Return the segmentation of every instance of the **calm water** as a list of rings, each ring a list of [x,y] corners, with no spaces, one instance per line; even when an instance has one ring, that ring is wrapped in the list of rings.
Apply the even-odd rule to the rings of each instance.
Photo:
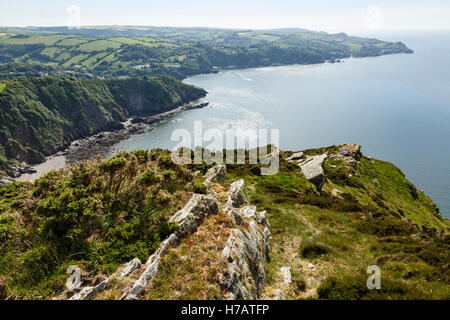
[[[184,81],[205,88],[209,93],[206,99],[212,107],[181,113],[156,126],[156,130],[147,134],[136,136],[119,144],[116,149],[127,150],[158,147],[171,148],[177,143],[170,141],[171,132],[179,127],[193,131],[193,120],[202,120],[204,129],[213,128],[225,129],[230,128],[280,128],[280,148],[287,150],[294,150],[354,142],[362,144],[364,153],[392,162],[401,168],[408,178],[438,203],[445,217],[450,218],[450,32],[423,32],[419,33],[385,34],[373,35],[385,40],[402,40],[416,52],[412,55],[395,55],[372,58],[348,59],[343,63],[306,66],[293,66],[224,71],[217,74],[195,76]]]

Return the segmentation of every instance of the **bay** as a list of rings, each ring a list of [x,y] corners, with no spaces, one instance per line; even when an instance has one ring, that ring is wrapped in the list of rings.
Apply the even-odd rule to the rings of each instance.
[[[372,34],[379,39],[404,42],[416,53],[366,58],[348,58],[343,63],[311,65],[301,65],[222,71],[216,74],[199,75],[188,78],[184,82],[204,88],[209,92],[206,98],[211,107],[179,113],[155,126],[155,131],[133,137],[118,144],[113,151],[153,148],[173,148],[177,143],[170,140],[173,130],[182,128],[193,132],[194,121],[202,121],[204,131],[210,128],[221,129],[280,129],[280,148],[287,150],[297,150],[346,143],[360,143],[364,153],[396,164],[417,187],[424,190],[440,207],[444,217],[450,218],[450,32],[409,32]]]

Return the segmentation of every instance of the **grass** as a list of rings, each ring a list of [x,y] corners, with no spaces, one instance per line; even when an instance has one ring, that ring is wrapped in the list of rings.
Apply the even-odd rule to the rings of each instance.
[[[120,48],[121,44],[117,42],[108,40],[95,40],[97,41],[93,41],[82,44],[77,48],[83,52],[103,51],[109,49],[116,49]]]
[[[62,65],[65,66],[70,66],[79,64],[84,60],[90,56],[87,54],[79,54],[81,55],[74,56],[68,60]]]
[[[145,299],[154,300],[165,300],[169,299],[184,300],[219,300],[223,298],[220,282],[226,269],[226,262],[221,253],[228,238],[229,234],[229,229],[225,228],[224,224],[230,226],[230,220],[225,214],[220,213],[217,215],[207,217],[196,233],[183,239],[180,245],[168,252],[161,260],[156,278],[148,290]]]
[[[261,177],[253,175],[249,167],[246,175],[242,167],[238,170],[228,170],[228,181],[245,177],[247,198],[261,210],[267,210],[272,234],[270,258],[266,268],[267,276],[266,292],[262,298],[273,298],[276,289],[282,289],[287,299],[307,299],[312,298],[337,299],[449,299],[449,294],[447,289],[449,252],[448,241],[439,240],[433,233],[429,234],[428,229],[449,232],[448,223],[438,217],[430,199],[418,191],[416,196],[401,171],[391,164],[377,160],[371,161],[363,158],[355,169],[337,161],[327,161],[325,165],[327,182],[321,195],[306,189],[307,183],[298,183],[303,174],[281,162],[281,173],[272,177]],[[369,276],[365,274],[366,267],[374,263],[382,268],[382,291],[368,291],[365,282]],[[324,208],[322,202],[333,188],[340,188],[347,203],[354,203],[350,211],[341,211],[349,206],[342,206],[339,201],[330,201]],[[280,267],[291,266],[292,273],[300,276],[299,284],[284,288]],[[354,181],[340,178],[339,170],[331,170],[331,164],[357,174]],[[306,151],[310,154],[338,151],[337,147]],[[396,213],[402,207],[409,223],[402,221]],[[378,194],[383,200],[379,204],[372,199],[371,194]],[[426,240],[413,240],[413,235],[418,233]],[[303,205],[300,200],[306,197],[308,201]],[[377,211],[381,212],[379,217],[371,215]],[[425,247],[423,241],[429,243]]]
[[[221,202],[226,201],[229,184],[241,178],[245,179],[245,193],[249,203],[256,206],[259,211],[266,210],[272,236],[269,255],[266,265],[266,287],[261,299],[271,299],[279,288],[288,299],[450,299],[448,263],[450,250],[448,221],[439,218],[428,197],[413,188],[398,168],[384,161],[361,159],[355,163],[340,159],[325,162],[325,189],[319,193],[304,177],[299,167],[284,160],[290,153],[281,152],[280,172],[273,176],[260,176],[254,165],[228,166],[226,183],[213,186]],[[80,264],[93,276],[100,271],[105,275],[112,273],[118,264],[137,256],[143,261],[152,252],[130,235],[130,223],[140,221],[136,213],[145,213],[147,205],[125,204],[129,201],[146,201],[148,192],[164,212],[162,218],[166,219],[184,204],[193,192],[205,193],[200,176],[189,182],[193,172],[199,170],[204,173],[210,167],[206,165],[175,166],[169,161],[168,154],[160,151],[146,152],[141,150],[131,154],[123,153],[88,172],[89,181],[79,167],[76,175],[67,175],[67,170],[52,174],[34,184],[15,184],[1,192],[0,206],[5,209],[0,220],[0,236],[12,235],[31,224],[20,224],[38,215],[48,225],[41,230],[47,230],[49,222],[42,213],[51,214],[52,210],[60,210],[63,206],[50,205],[54,194],[62,191],[72,184],[96,190],[94,194],[112,194],[118,203],[112,206],[106,202],[99,208],[107,218],[111,209],[119,214],[112,229],[105,234],[97,230],[93,236],[95,246],[91,246],[89,255],[74,257],[63,256],[60,263],[51,272],[40,269],[47,264],[52,252],[42,243],[36,243],[31,249],[22,251],[19,264],[16,250],[4,251],[4,256],[0,263],[0,276],[13,280],[7,281],[6,290],[18,297],[48,296],[62,288],[64,278],[62,271],[70,263]],[[222,280],[227,266],[221,254],[230,232],[230,219],[221,211],[218,215],[207,217],[195,233],[183,239],[162,256],[157,276],[145,294],[145,299],[222,299],[224,294]],[[366,268],[375,264],[381,268],[381,290],[368,290]],[[32,286],[23,281],[22,267],[33,262],[41,267],[31,275],[43,278]],[[98,298],[113,299],[121,295],[127,283],[116,281],[112,287]],[[288,287],[284,285],[280,267],[291,267],[293,283]],[[337,147],[307,151],[313,153],[336,152]],[[334,196],[329,191],[337,187],[344,192]],[[355,174],[355,180],[344,179],[349,171]],[[71,193],[65,193],[58,201],[70,197]],[[73,202],[71,208],[87,204]],[[154,189],[163,183],[164,191]],[[76,238],[79,231],[70,234]]]
[[[6,83],[4,82],[0,82],[0,93],[4,91],[6,87]]]
[[[17,37],[13,36],[9,37],[4,37],[0,38],[0,43],[15,44],[43,44],[47,46],[51,46],[62,39],[66,38],[68,36],[62,35],[52,35],[46,36],[42,35],[35,35],[31,36]]]
[[[78,46],[90,41],[90,39],[88,38],[65,38],[67,39],[63,39],[56,44],[59,46],[70,47],[74,46]]]
[[[80,35],[48,34],[39,34],[40,30],[36,29],[34,35],[15,27],[14,34],[0,36],[0,54],[8,61],[19,63],[36,63],[57,66],[51,75],[58,75],[62,71],[76,71],[76,76],[87,77],[93,75],[107,78],[134,77],[146,74],[166,74],[181,78],[195,74],[212,72],[214,66],[221,67],[229,67],[231,63],[235,66],[244,67],[266,66],[272,64],[303,64],[320,63],[335,57],[363,56],[384,54],[383,48],[395,52],[402,52],[407,49],[403,44],[382,42],[377,40],[351,37],[339,37],[332,35],[309,32],[272,34],[267,32],[235,30],[207,30],[199,31],[179,29],[147,28],[96,27],[89,30],[89,34],[82,35],[87,29],[80,30]],[[83,65],[87,70],[73,70],[73,66],[79,63],[80,55],[89,54]],[[98,56],[91,60],[87,60],[96,53],[103,53],[112,59],[97,60]],[[142,64],[153,64],[148,70],[139,70],[132,67]],[[8,72],[3,76],[9,78],[23,76],[22,74]],[[176,68],[166,65],[169,63],[180,63]],[[116,36],[119,29],[126,36]],[[276,55],[270,54],[273,50],[281,52]],[[30,71],[25,76],[32,76],[36,74]],[[15,71],[11,65],[7,68]],[[110,55],[113,50],[117,55]]]
[[[157,248],[160,242],[176,229],[175,225],[167,223],[168,218],[179,208],[186,203],[192,194],[187,183],[192,180],[192,174],[184,168],[168,169],[157,160],[163,153],[151,153],[143,152],[122,153],[103,163],[99,159],[84,163],[78,167],[52,172],[33,183],[13,184],[0,190],[0,276],[9,279],[4,287],[9,297],[30,299],[45,298],[62,294],[66,277],[65,270],[69,264],[79,265],[92,280],[97,276],[106,276],[115,271],[118,266],[136,257],[143,261]],[[163,178],[170,171],[169,178]],[[144,173],[146,178],[139,179]]]

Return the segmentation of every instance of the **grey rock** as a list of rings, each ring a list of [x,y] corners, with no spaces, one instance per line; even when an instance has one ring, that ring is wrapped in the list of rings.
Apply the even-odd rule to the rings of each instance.
[[[266,211],[262,211],[259,213],[257,213],[257,222],[262,225],[268,228],[270,228],[270,224],[267,219],[267,215]]]
[[[80,292],[71,297],[69,300],[90,300],[94,298],[97,294],[105,290],[109,284],[110,283],[110,279],[108,278],[96,286],[92,287],[84,287],[84,288],[80,290]]]
[[[263,233],[266,241],[268,244],[268,240],[271,238],[271,233],[268,227],[265,227]]]
[[[121,299],[130,300],[137,300],[139,296],[146,287],[151,284],[158,271],[159,264],[162,254],[166,252],[170,245],[176,241],[177,241],[177,237],[174,233],[170,237],[161,243],[157,251],[152,255],[151,255],[146,263],[146,268],[139,278],[134,284],[131,289],[122,296]]]
[[[240,226],[244,224],[244,220],[243,218],[237,209],[233,208],[226,207],[224,210],[232,221],[233,226],[237,226],[238,225]]]
[[[82,300],[82,296],[83,297],[87,294],[92,291],[93,287],[83,287],[79,292],[72,296],[69,300]]]
[[[235,221],[243,221],[242,226],[248,226],[245,228],[235,228],[231,230],[231,233],[223,249],[222,254],[228,262],[228,271],[225,276],[224,284],[226,292],[224,296],[228,299],[242,299],[246,300],[258,298],[264,290],[265,280],[265,264],[268,253],[270,233],[265,212],[258,213],[255,206],[246,206],[240,209],[235,209],[236,202],[232,202],[236,198],[237,190],[242,190],[244,184],[243,179],[233,184],[230,188],[229,205],[225,210],[232,216]]]
[[[141,261],[137,258],[134,258],[134,259],[124,265],[123,269],[121,273],[121,276],[124,277],[128,276],[130,274],[134,271],[140,268],[142,264],[141,265]]]
[[[338,154],[339,155],[345,157],[351,157],[355,159],[355,160],[359,160],[362,156],[361,149],[361,145],[355,144],[350,144],[343,146],[339,149]]]
[[[196,171],[193,173],[194,177],[200,176],[201,174],[201,172],[200,171]]]
[[[8,185],[12,183],[12,181],[8,179],[4,178],[0,179],[0,185]]]
[[[304,154],[303,152],[298,152],[293,154],[286,160],[291,161],[297,161],[302,159]]]
[[[313,156],[307,156],[305,160],[299,163],[300,168],[307,179],[314,184],[319,191],[321,190],[323,185],[325,181],[323,167],[322,168],[323,163],[328,156],[324,153],[323,155]]]
[[[222,183],[225,181],[226,177],[226,166],[224,165],[217,165],[209,169],[205,175],[205,179]]]
[[[217,213],[219,209],[219,204],[218,206],[217,200],[209,196],[198,194],[194,194],[191,198],[186,205],[169,219],[169,222],[176,222],[180,227],[178,231],[177,230],[177,235],[183,235],[187,233],[191,233],[195,231],[203,219],[208,215]]]
[[[232,183],[230,187],[230,191],[227,203],[227,206],[232,207],[239,208],[242,204],[246,203],[246,198],[243,192],[244,186],[244,180],[242,179]]]
[[[194,194],[185,206],[171,217],[169,221],[178,223],[179,229],[174,233],[169,236],[169,238],[163,241],[155,253],[151,255],[145,265],[146,268],[137,281],[133,285],[130,290],[125,293],[121,298],[127,300],[137,300],[142,291],[150,285],[157,273],[161,255],[166,252],[170,245],[174,243],[184,236],[189,233],[195,232],[200,224],[207,215],[218,213],[219,209],[217,201],[213,198],[206,195]]]
[[[257,211],[255,206],[246,206],[240,209],[239,208],[239,213],[243,218],[256,220],[257,218]]]
[[[222,252],[223,256],[229,261],[227,277],[225,283],[225,288],[227,292],[232,294],[237,299],[257,299],[263,291],[265,282],[265,262],[268,246],[263,233],[254,222],[250,224],[249,230],[243,232],[238,229],[234,229],[227,242],[225,247]],[[244,283],[250,283],[250,291],[243,291],[242,287]]]

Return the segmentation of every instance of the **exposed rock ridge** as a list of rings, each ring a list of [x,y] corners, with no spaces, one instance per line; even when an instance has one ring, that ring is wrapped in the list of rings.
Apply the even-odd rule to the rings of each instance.
[[[356,168],[358,162],[363,155],[361,151],[361,145],[357,144],[348,144],[340,146],[337,153],[326,153],[319,155],[308,155],[304,159],[304,153],[300,152],[294,153],[291,157],[287,158],[287,161],[298,163],[307,180],[308,180],[315,185],[318,191],[321,191],[325,181],[323,166],[324,161],[328,158],[336,158],[343,159],[350,165],[355,168]]]
[[[218,213],[219,205],[214,197],[198,194],[194,194],[185,206],[171,217],[169,221],[178,223],[179,229],[162,242],[157,250],[152,254],[144,265],[145,269],[140,276],[124,294],[119,299],[132,300],[138,299],[140,294],[150,285],[157,273],[159,264],[161,257],[167,250],[170,246],[178,241],[187,234],[195,232],[205,217],[210,214],[214,214]],[[126,277],[142,266],[138,259],[134,259],[122,267],[114,274],[94,287],[86,287],[82,288],[69,299],[72,300],[86,300],[93,299],[99,293],[105,290],[111,282],[111,279],[120,275],[120,277]]]
[[[293,154],[286,160],[290,162],[297,163],[300,167],[307,180],[308,180],[315,185],[318,191],[322,191],[322,187],[325,182],[324,173],[323,166],[322,168],[323,163],[327,157],[327,154],[309,156],[309,155],[304,158],[304,152],[299,151]]]
[[[212,197],[198,194],[195,194],[189,201],[184,208],[178,211],[169,221],[172,222],[177,222],[180,228],[167,239],[163,241],[157,251],[150,257],[146,263],[146,269],[128,292],[122,296],[122,299],[129,300],[133,300],[138,299],[139,296],[153,280],[157,273],[159,264],[162,254],[166,252],[170,245],[176,242],[187,234],[195,232],[205,217],[210,214],[216,214],[219,210],[219,206],[216,200]]]
[[[228,260],[228,271],[225,282],[226,298],[231,300],[235,299],[244,300],[256,299],[262,294],[265,284],[265,264],[269,249],[270,226],[266,218],[266,212],[257,212],[256,207],[247,205],[243,206],[247,201],[243,192],[244,184],[244,180],[238,180],[231,185],[227,205],[225,210],[232,220],[234,227],[221,254]]]

